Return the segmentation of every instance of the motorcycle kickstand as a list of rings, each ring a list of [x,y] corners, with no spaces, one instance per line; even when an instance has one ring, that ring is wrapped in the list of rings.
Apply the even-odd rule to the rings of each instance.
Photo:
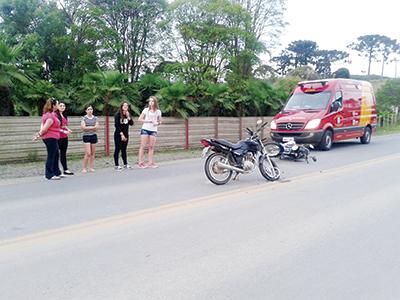
[[[238,172],[236,172],[235,177],[234,175],[233,181],[236,181],[237,180],[240,173]]]

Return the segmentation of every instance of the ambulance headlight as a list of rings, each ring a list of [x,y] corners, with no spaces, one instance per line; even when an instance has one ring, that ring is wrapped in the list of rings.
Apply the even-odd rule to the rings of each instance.
[[[305,128],[306,129],[314,129],[318,127],[320,123],[321,119],[312,119],[314,120],[310,120],[307,124]]]
[[[277,129],[277,125],[275,121],[273,120],[270,124],[270,128],[273,130]]]

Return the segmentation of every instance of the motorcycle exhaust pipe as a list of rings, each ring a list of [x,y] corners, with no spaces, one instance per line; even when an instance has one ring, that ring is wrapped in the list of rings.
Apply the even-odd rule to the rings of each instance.
[[[217,167],[225,169],[227,169],[238,172],[239,173],[245,173],[247,172],[242,169],[232,166],[231,165],[220,162],[217,162]]]

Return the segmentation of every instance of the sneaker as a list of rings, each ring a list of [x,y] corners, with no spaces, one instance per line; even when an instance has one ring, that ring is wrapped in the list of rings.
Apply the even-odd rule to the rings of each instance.
[[[88,170],[91,172],[95,172],[95,169],[91,168]]]
[[[54,176],[49,179],[51,180],[59,180],[62,178],[59,176]]]
[[[65,170],[64,173],[64,175],[74,175],[74,173],[69,170]]]
[[[127,164],[123,166],[125,167],[123,168],[128,169],[132,169],[132,167],[128,164]]]
[[[83,173],[87,173],[87,170],[86,169],[82,169],[81,173],[82,172]]]
[[[139,163],[138,166],[138,168],[143,169],[147,168],[147,166],[143,163]]]
[[[61,178],[65,178],[67,176],[63,174],[60,174],[59,177]]]
[[[120,166],[115,166],[115,170],[120,171],[122,170],[122,167]]]
[[[152,168],[158,168],[158,166],[156,164],[152,163],[147,165],[149,166],[147,167]]]

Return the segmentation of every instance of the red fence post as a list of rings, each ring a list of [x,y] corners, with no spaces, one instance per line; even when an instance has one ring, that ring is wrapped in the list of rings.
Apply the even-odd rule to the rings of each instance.
[[[243,121],[241,115],[239,118],[239,140],[242,140],[243,134],[242,136],[243,126]]]
[[[110,116],[106,115],[105,122],[105,152],[106,156],[109,156],[110,154],[110,149],[109,132],[109,117]]]
[[[188,150],[189,148],[189,121],[187,117],[185,120],[185,148],[183,149]]]

